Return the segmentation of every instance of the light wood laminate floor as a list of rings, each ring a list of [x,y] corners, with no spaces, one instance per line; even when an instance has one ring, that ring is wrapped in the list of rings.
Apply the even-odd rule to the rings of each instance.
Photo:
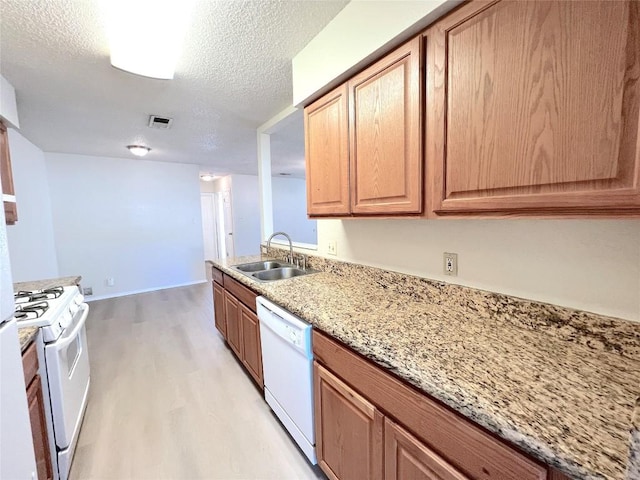
[[[70,476],[71,480],[106,479],[302,479],[324,478],[318,468],[312,468],[268,407],[261,395],[214,327],[211,285],[192,286],[92,302],[87,329],[91,367],[91,383],[89,401]]]

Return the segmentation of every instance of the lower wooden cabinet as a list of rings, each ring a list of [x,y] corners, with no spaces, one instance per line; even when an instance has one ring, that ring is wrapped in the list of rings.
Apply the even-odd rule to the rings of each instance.
[[[218,330],[226,341],[227,338],[227,331],[225,314],[224,303],[224,288],[216,282],[213,282],[214,311],[214,317],[215,325]]]
[[[256,293],[214,267],[212,268],[215,326],[227,342],[231,349],[260,388],[264,388],[259,320],[256,314]]]
[[[467,419],[399,380],[382,368],[326,335],[314,330],[313,335],[316,441],[318,464],[331,479],[382,479],[461,480],[466,479],[489,480],[547,480],[564,478],[552,469],[485,431]]]
[[[27,394],[33,441],[38,475],[38,479],[43,480],[53,479],[52,467],[49,455],[50,455],[46,420],[44,409],[44,402],[40,377],[37,374],[27,389]]]
[[[316,449],[319,465],[330,479],[351,480],[381,480],[383,476],[383,440],[384,416],[369,402],[315,361],[314,369],[315,422],[316,430]]]
[[[39,480],[49,480],[53,478],[53,473],[50,454],[47,426],[44,407],[44,401],[40,376],[38,373],[38,361],[35,341],[27,348],[23,354],[23,366],[27,391],[28,404],[37,470]]]
[[[469,480],[469,478],[461,473],[436,453],[400,426],[385,417],[385,428],[384,432],[385,444],[385,480]]]
[[[242,361],[250,374],[259,386],[263,388],[263,373],[261,353],[261,344],[259,322],[257,315],[244,305],[240,303],[240,324],[242,351]]]
[[[227,337],[227,342],[238,358],[242,358],[242,352],[240,328],[240,306],[238,300],[231,294],[227,290],[224,293],[224,303]]]

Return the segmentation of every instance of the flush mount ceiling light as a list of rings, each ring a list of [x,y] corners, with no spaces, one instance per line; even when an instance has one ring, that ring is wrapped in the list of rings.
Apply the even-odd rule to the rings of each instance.
[[[215,176],[211,174],[201,174],[200,177],[201,180],[209,182],[210,181],[212,181],[216,179],[216,176]]]
[[[139,145],[128,145],[126,148],[134,155],[139,157],[143,157],[148,154],[151,149],[150,147]]]
[[[173,79],[175,67],[182,48],[183,40],[195,0],[102,0],[102,8],[106,18],[110,48],[111,63],[114,67],[143,76],[161,79]]]

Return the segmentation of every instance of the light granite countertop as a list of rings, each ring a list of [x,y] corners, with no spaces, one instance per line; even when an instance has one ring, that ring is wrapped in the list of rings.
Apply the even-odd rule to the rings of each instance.
[[[55,287],[56,286],[66,286],[79,285],[82,278],[81,276],[69,276],[65,277],[62,277],[40,280],[13,283],[14,291],[27,290],[38,290]]]
[[[70,276],[66,277],[63,277],[41,280],[14,283],[13,286],[15,292],[22,290],[38,290],[55,287],[56,286],[67,286],[78,285],[81,280],[82,276]],[[18,332],[21,349],[23,352],[35,338],[38,332],[38,327],[26,327],[24,328],[19,328]]]
[[[346,344],[405,380],[537,458],[575,478],[638,479],[640,470],[640,404],[636,403],[640,394],[640,324],[363,266],[310,257],[310,266],[323,272],[270,283],[260,283],[228,267],[233,265],[260,260],[259,256],[210,261],[227,274]]]

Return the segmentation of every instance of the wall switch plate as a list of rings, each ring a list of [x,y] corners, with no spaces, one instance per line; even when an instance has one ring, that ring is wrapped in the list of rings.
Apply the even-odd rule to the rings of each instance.
[[[330,255],[337,255],[337,244],[336,240],[331,240],[333,241],[329,241],[327,245],[327,253]]]
[[[82,292],[84,296],[88,296],[93,295],[92,287],[84,287],[82,291]]]
[[[108,277],[106,280],[106,285],[110,287],[113,287],[115,283],[114,278],[112,277]]]
[[[458,268],[458,258],[456,253],[449,253],[445,252],[443,255],[443,266],[444,274],[450,276],[457,276]]]

